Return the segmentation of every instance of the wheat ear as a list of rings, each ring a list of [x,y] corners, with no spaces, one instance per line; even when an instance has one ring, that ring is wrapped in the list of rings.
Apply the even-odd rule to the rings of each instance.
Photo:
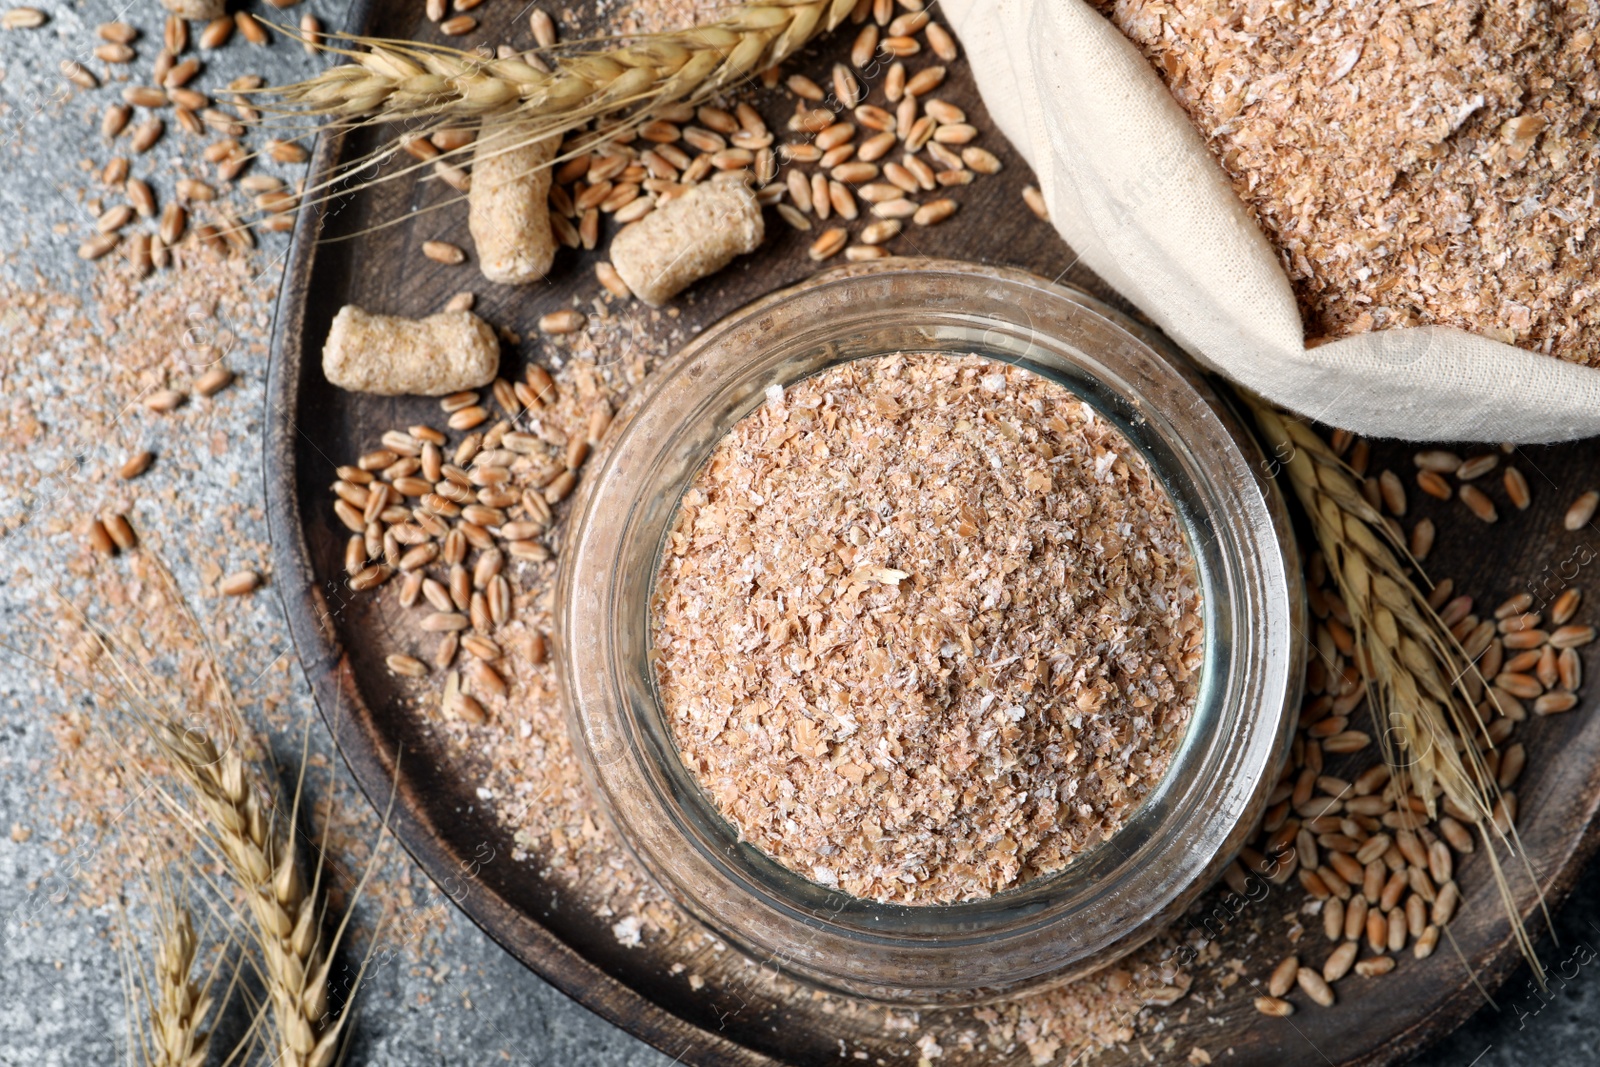
[[[187,854],[170,849],[158,858],[148,882],[152,919],[152,973],[146,971],[138,951],[138,941],[125,913],[121,914],[123,973],[128,1012],[130,1060],[144,1067],[200,1067],[210,1059],[211,1033],[203,1027],[215,1008],[230,1003],[239,988],[241,970],[231,937],[213,945],[213,962],[202,976],[196,972],[201,945],[209,941],[204,933],[197,935],[188,901],[191,864]],[[219,1062],[224,1067],[247,1055],[255,1029],[254,1025],[233,1052]],[[228,982],[219,999],[213,991],[226,973]],[[135,1031],[135,1020],[142,1017],[146,1026]]]
[[[405,141],[420,138],[438,128],[465,123],[514,125],[518,135],[500,150],[505,153],[595,123],[585,138],[545,166],[556,165],[596,144],[640,127],[665,103],[699,104],[791,56],[818,34],[836,28],[856,7],[854,0],[764,0],[736,6],[721,20],[675,31],[632,38],[601,38],[545,51],[553,70],[541,59],[495,58],[451,48],[349,34],[332,35],[332,43],[302,39],[306,46],[347,57],[351,61],[290,85],[239,92],[260,110],[306,117],[315,128],[343,128],[381,122],[405,122]],[[392,140],[358,158],[346,161],[301,194],[301,207],[345,195],[426,167],[456,169],[446,160],[471,149],[457,149],[432,162],[413,163],[396,173],[352,183],[353,176],[398,154],[402,141]]]
[[[333,1060],[345,1016],[328,1022],[327,977],[330,960],[324,950],[316,908],[295,859],[295,850],[260,804],[254,774],[233,750],[219,752],[209,737],[160,720],[150,723],[151,735],[199,805],[204,837],[244,892],[262,952],[262,963],[280,1046],[277,1062],[285,1067],[327,1067]]]
[[[1513,825],[1500,826],[1494,816],[1499,790],[1479,747],[1492,744],[1485,731],[1499,704],[1464,647],[1446,627],[1406,568],[1417,564],[1381,514],[1362,496],[1353,472],[1309,425],[1255,397],[1246,396],[1267,450],[1285,472],[1305,511],[1350,615],[1357,659],[1365,680],[1382,751],[1398,787],[1422,799],[1431,818],[1439,817],[1437,798],[1441,793],[1458,814],[1475,825],[1485,842],[1499,893],[1522,951],[1540,977],[1543,973],[1497,854],[1496,844],[1521,853]],[[1487,693],[1487,702],[1478,706],[1473,692]]]
[[[236,962],[220,1003],[212,993],[227,960],[232,959],[230,938],[216,946],[214,963],[201,981],[195,981],[196,963],[202,938],[197,936],[187,900],[187,878],[175,884],[164,872],[153,878],[157,941],[154,957],[154,989],[149,1012],[150,1039],[146,1061],[149,1067],[201,1067],[207,1061],[212,1035],[202,1027],[215,1005],[228,1003],[237,986],[241,972]],[[240,1047],[224,1061],[231,1062],[243,1051]],[[187,860],[178,860],[179,865],[188,870]]]
[[[213,1005],[209,992],[215,969],[203,988],[193,980],[199,945],[188,908],[178,891],[174,889],[160,865],[151,880],[151,901],[154,927],[153,974],[148,974],[140,962],[131,925],[124,914],[120,920],[123,936],[123,970],[130,1031],[130,1056],[143,1067],[198,1067],[205,1062],[211,1036],[201,1028]],[[146,1027],[136,1033],[132,1028],[143,1004]]]
[[[371,952],[365,958],[336,1017],[329,1010],[329,971],[350,924],[353,908],[365,890],[381,856],[390,812],[385,811],[382,831],[334,934],[324,938],[323,860],[315,864],[309,889],[298,862],[293,840],[308,762],[311,721],[308,716],[292,809],[286,823],[275,818],[278,805],[264,806],[261,798],[274,796],[273,777],[239,756],[236,741],[246,733],[245,722],[214,649],[203,639],[202,677],[215,688],[204,701],[207,722],[216,723],[227,740],[220,748],[209,731],[177,725],[175,692],[119,651],[116,640],[73,608],[86,629],[86,642],[78,653],[91,670],[102,657],[109,662],[113,693],[126,715],[140,725],[166,761],[178,791],[152,776],[151,791],[175,820],[244,893],[259,952],[258,966],[268,993],[278,1049],[271,1058],[276,1067],[328,1067],[337,1056]],[[160,556],[147,557],[198,633],[200,626]],[[326,855],[326,828],[319,856]],[[214,885],[222,899],[228,899],[221,885]],[[173,956],[173,974],[183,954]]]
[[[155,997],[150,1019],[155,1055],[152,1060],[153,1067],[188,1067],[204,1062],[210,1036],[200,1026],[211,1006],[191,976],[196,961],[197,943],[188,909],[169,900],[161,915],[161,933],[155,961]]]
[[[213,688],[206,703],[206,721],[216,724],[225,742],[220,746],[208,730],[178,725],[174,691],[120,652],[114,639],[77,612],[88,634],[91,660],[103,657],[110,663],[110,678],[125,713],[142,726],[184,789],[181,796],[157,780],[152,790],[167,810],[223,869],[244,894],[253,925],[279,1047],[273,1062],[280,1067],[326,1067],[334,1061],[349,1010],[329,1019],[328,976],[340,936],[324,944],[318,893],[322,864],[309,893],[292,845],[302,788],[296,787],[293,809],[286,825],[261,800],[275,795],[271,777],[239,756],[237,740],[247,734],[246,723],[216,654],[202,636],[202,673]],[[200,626],[159,555],[147,558],[198,633]],[[302,785],[306,760],[301,754]],[[309,743],[309,722],[303,744]]]
[[[205,730],[180,728],[136,676],[128,659],[118,653],[107,635],[90,628],[95,641],[112,666],[127,713],[143,726],[185,791],[183,797],[158,782],[154,792],[167,809],[243,891],[260,952],[260,966],[268,993],[279,1047],[274,1062],[282,1067],[326,1067],[334,1060],[347,1012],[329,1021],[327,989],[332,946],[324,945],[315,893],[308,893],[290,838],[295,812],[287,829],[263,806],[261,798],[272,793],[258,769],[241,758],[234,743],[221,748]],[[223,673],[209,656],[220,720],[232,731],[244,723]]]
[[[576,126],[599,116],[679,101],[699,102],[794,54],[818,33],[835,28],[855,8],[854,0],[766,0],[739,6],[719,21],[677,31],[647,36],[605,50],[564,51],[552,58],[556,68],[548,71],[522,59],[489,59],[473,52],[344,34],[335,39],[367,50],[324,44],[323,48],[351,59],[306,81],[265,91],[299,113],[334,120],[478,120],[544,124],[542,135]]]

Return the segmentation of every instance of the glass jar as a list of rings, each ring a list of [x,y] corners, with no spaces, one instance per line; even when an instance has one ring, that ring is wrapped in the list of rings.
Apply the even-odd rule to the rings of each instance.
[[[1197,370],[1166,341],[1086,295],[1014,270],[940,261],[892,260],[835,270],[754,303],[706,330],[660,370],[620,417],[609,450],[589,467],[571,519],[556,603],[557,662],[569,726],[590,784],[624,843],[669,895],[719,937],[790,977],[849,995],[902,1004],[969,1004],[1080,976],[1133,950],[1178,915],[1230,862],[1259,818],[1286,754],[1302,679],[1304,607],[1295,548],[1282,502],[1251,438]],[[738,420],[763,403],[770,383],[790,384],[839,362],[899,352],[971,353],[1020,365],[1079,394],[1139,448],[1175,503],[1194,557],[1204,601],[1204,656],[1197,704],[1167,774],[1114,835],[1064,868],[985,899],[924,907],[878,903],[810,882],[740,840],[681,761],[659,703],[650,661],[650,602],[662,546],[683,494],[713,449]]]

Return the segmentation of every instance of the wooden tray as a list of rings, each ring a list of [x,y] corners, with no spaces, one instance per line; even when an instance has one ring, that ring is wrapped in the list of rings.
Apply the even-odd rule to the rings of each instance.
[[[456,773],[442,743],[405,714],[387,714],[400,692],[383,667],[385,620],[376,601],[344,592],[341,569],[344,530],[335,527],[327,495],[334,460],[369,448],[384,429],[437,416],[432,400],[353,395],[328,386],[320,371],[320,348],[332,315],[346,302],[409,316],[431,313],[466,284],[479,294],[478,310],[491,322],[531,338],[539,314],[596,293],[591,255],[563,251],[548,283],[510,290],[423,259],[421,241],[445,236],[469,248],[464,203],[422,212],[455,197],[442,183],[401,179],[302,214],[280,301],[269,374],[266,473],[276,577],[298,651],[320,707],[361,787],[382,807],[403,747],[394,829],[434,881],[450,884],[484,841],[505,856],[514,846]],[[670,1055],[696,1064],[838,1063],[841,1036],[896,1063],[906,1046],[852,1031],[852,1023],[807,1001],[789,1002],[749,994],[738,1013],[664,975],[665,963],[646,949],[623,950],[601,920],[568,910],[546,917],[549,893],[529,865],[490,864],[481,870],[461,908],[514,956],[574,999]],[[1237,986],[1219,1008],[1169,1009],[1163,1015],[1175,1061],[1197,1043],[1241,1065],[1317,1062],[1349,1066],[1397,1063],[1456,1026],[1483,1002],[1467,971],[1490,990],[1510,973],[1518,959],[1481,859],[1464,865],[1465,904],[1451,928],[1463,957],[1444,947],[1425,965],[1404,956],[1399,976],[1341,982],[1336,1010],[1304,1010],[1289,1020],[1269,1020],[1253,1012],[1250,995]],[[1479,596],[1497,600],[1585,555],[1589,532],[1563,533],[1559,516],[1588,473],[1600,468],[1600,442],[1523,450],[1516,459],[1535,487],[1533,511],[1483,527],[1460,506],[1424,498],[1414,506],[1442,530],[1432,566]],[[942,226],[916,230],[898,251],[1012,265],[1072,284],[1126,308],[1022,203],[1020,191],[1033,177],[989,124],[964,63],[956,63],[940,95],[967,109],[1006,169],[959,191],[961,211]],[[1531,755],[1519,790],[1523,839],[1550,901],[1562,900],[1597,843],[1593,817],[1600,800],[1600,720],[1583,709],[1519,729]],[[754,297],[801,279],[816,268],[803,253],[807,239],[772,220],[766,248],[687,293],[673,328],[685,337]],[[359,0],[350,27],[368,35],[446,43],[415,2]],[[1242,922],[1224,936],[1223,956],[1243,955],[1256,977],[1290,948],[1277,905],[1248,947]],[[464,42],[529,41],[521,6],[501,1],[476,8],[486,27]],[[383,130],[322,139],[313,166],[318,175],[372,147]],[[1395,442],[1374,448],[1374,464],[1410,473],[1409,449]],[[848,35],[818,45],[824,71],[848,50]],[[966,1055],[948,1048],[942,1063],[995,1062],[992,1054]],[[1102,1064],[1144,1063],[1137,1051],[1106,1053]],[[510,348],[505,376],[519,377],[525,352]],[[365,233],[369,226],[408,216],[404,223]],[[1592,648],[1586,662],[1591,679],[1600,667]]]

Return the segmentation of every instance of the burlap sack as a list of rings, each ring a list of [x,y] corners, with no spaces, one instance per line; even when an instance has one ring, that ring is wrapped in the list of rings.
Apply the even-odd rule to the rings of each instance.
[[[968,53],[981,94],[994,120],[1036,170],[1055,227],[1081,258],[1205,365],[1303,415],[1360,433],[1418,440],[1551,441],[1600,434],[1600,373],[1453,328],[1425,327],[1372,332],[1307,349],[1292,289],[1269,245],[1188,119],[1136,47],[1084,0],[942,0],[942,7]]]

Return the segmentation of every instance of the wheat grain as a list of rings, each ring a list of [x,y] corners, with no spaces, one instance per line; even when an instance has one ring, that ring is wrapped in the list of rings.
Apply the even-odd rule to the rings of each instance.
[[[198,395],[209,398],[229,386],[234,381],[234,375],[228,368],[219,365],[211,368],[194,381],[194,390]]]
[[[957,209],[958,205],[956,201],[946,198],[931,201],[917,208],[913,214],[913,220],[917,225],[926,226],[936,225],[953,215]]]
[[[77,61],[69,59],[64,59],[59,62],[58,68],[62,75],[80,87],[87,89],[98,88],[99,82],[95,75]]]
[[[1459,487],[1458,494],[1463,503],[1480,519],[1486,523],[1495,523],[1498,517],[1496,508],[1491,499],[1485,494],[1474,486],[1464,484]]]
[[[1533,702],[1533,709],[1535,714],[1543,716],[1561,713],[1572,709],[1577,703],[1577,697],[1575,693],[1564,691],[1557,691],[1542,695]]]
[[[1268,990],[1272,997],[1281,997],[1288,993],[1295,985],[1299,967],[1298,957],[1291,955],[1283,959],[1274,970],[1269,978],[1268,985]]]
[[[1580,529],[1589,523],[1600,504],[1600,492],[1590,491],[1579,496],[1564,515],[1564,525],[1567,530],[1572,531]]]
[[[949,32],[937,23],[929,22],[926,27],[925,31],[930,47],[939,58],[947,63],[954,61],[958,55],[958,48],[954,39]]]
[[[101,135],[108,140],[113,139],[125,129],[132,115],[132,107],[125,104],[113,104],[107,106],[102,116],[101,125]],[[111,185],[118,184],[126,177],[127,160],[117,157],[121,160],[120,164],[114,159],[102,174],[102,180]]]
[[[1596,636],[1596,627],[1568,624],[1560,627],[1548,636],[1548,641],[1551,646],[1559,650],[1571,649],[1584,646],[1592,642]]]
[[[125,515],[117,512],[106,516],[102,521],[105,530],[118,549],[122,551],[129,551],[137,545],[137,538]]]
[[[158,389],[144,396],[144,405],[150,410],[165,414],[171,413],[186,402],[187,398],[186,394],[170,389]]]
[[[1049,221],[1049,212],[1041,192],[1035,187],[1030,185],[1025,187],[1022,194],[1024,200],[1027,205],[1040,220]]]
[[[115,551],[115,545],[104,524],[98,519],[91,519],[85,525],[85,543],[92,552],[103,555],[112,555]]]
[[[11,8],[0,16],[0,29],[17,30],[28,30],[37,29],[48,21],[49,16],[36,8]]]
[[[805,75],[796,73],[791,75],[786,79],[785,86],[790,92],[802,99],[819,103],[825,100],[826,95],[823,89],[814,81]]]
[[[542,315],[538,321],[538,328],[541,333],[553,335],[573,334],[584,326],[586,318],[582,313],[574,309],[563,309]]]
[[[1364,977],[1375,977],[1387,974],[1395,968],[1395,961],[1393,957],[1380,955],[1356,963],[1354,969],[1356,973]]]
[[[546,12],[541,9],[535,8],[530,13],[529,20],[531,29],[540,48],[547,49],[554,47],[557,42],[557,31],[552,17]]]
[[[260,584],[260,576],[256,571],[246,569],[235,572],[222,579],[218,587],[220,592],[228,596],[242,596],[254,591]],[[363,521],[361,526],[364,533],[365,525]]]
[[[904,36],[891,36],[883,38],[880,42],[879,46],[880,52],[900,58],[906,58],[918,54],[921,50],[921,44],[913,38]]]
[[[1581,592],[1576,588],[1569,588],[1558,596],[1551,609],[1551,622],[1558,626],[1568,623],[1575,614],[1581,598]]]
[[[1545,689],[1556,689],[1561,682],[1561,672],[1558,665],[1558,653],[1554,647],[1547,645],[1541,650],[1535,671],[1536,676]]]
[[[1452,494],[1449,484],[1443,476],[1430,468],[1424,468],[1417,473],[1417,485],[1427,494],[1438,499],[1448,500]]]
[[[1346,975],[1355,961],[1359,946],[1356,941],[1346,941],[1337,947],[1325,962],[1322,969],[1322,977],[1326,983],[1335,982]]]
[[[79,245],[77,252],[80,259],[91,260],[98,259],[111,251],[120,242],[120,236],[115,233],[102,233],[89,238]]]
[[[119,477],[125,480],[130,480],[138,477],[148,470],[155,458],[154,453],[147,450],[143,450],[128,457],[118,470]]]
[[[423,662],[413,657],[401,654],[391,654],[386,659],[386,664],[391,672],[406,677],[417,678],[425,676],[427,672],[427,667]]]
[[[1324,1007],[1330,1007],[1334,1004],[1335,998],[1332,989],[1319,973],[1308,968],[1300,968],[1296,975],[1296,981],[1303,992],[1318,1004]]]
[[[136,153],[142,154],[150,149],[160,138],[164,132],[165,126],[161,119],[153,117],[140,124],[134,131],[131,142],[131,146]]]
[[[1431,519],[1425,518],[1418,521],[1412,530],[1409,549],[1413,558],[1420,562],[1424,561],[1431,552],[1436,536],[1436,528]]]
[[[460,247],[445,241],[433,240],[427,240],[422,243],[422,251],[427,258],[436,262],[449,265],[459,264],[465,262],[466,254]]]
[[[862,244],[869,246],[879,245],[891,239],[900,232],[902,225],[898,219],[881,219],[864,227],[858,236]]]
[[[1533,596],[1528,593],[1521,593],[1510,597],[1495,608],[1493,616],[1496,620],[1500,620],[1527,612],[1533,603]]]

